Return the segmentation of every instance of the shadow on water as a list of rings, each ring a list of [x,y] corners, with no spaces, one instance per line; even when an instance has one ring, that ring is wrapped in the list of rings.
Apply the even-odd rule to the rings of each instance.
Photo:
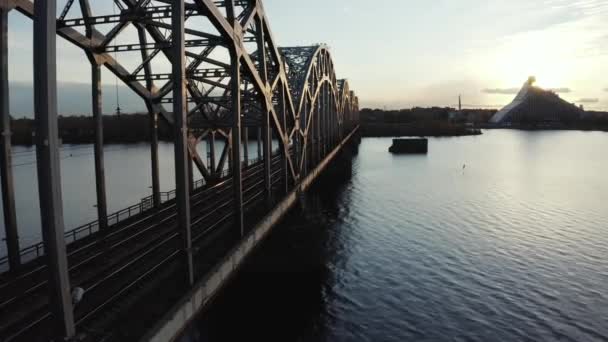
[[[331,288],[334,276],[328,263],[340,253],[342,259],[347,252],[336,253],[342,249],[337,224],[348,212],[349,188],[351,184],[353,159],[357,152],[355,145],[351,150],[341,154],[288,214],[281,224],[276,227],[266,241],[258,248],[235,277],[213,302],[211,306],[193,323],[182,337],[180,342],[219,341],[236,341],[245,336],[252,341],[295,341],[316,340],[323,335],[328,323],[324,297],[325,289]]]

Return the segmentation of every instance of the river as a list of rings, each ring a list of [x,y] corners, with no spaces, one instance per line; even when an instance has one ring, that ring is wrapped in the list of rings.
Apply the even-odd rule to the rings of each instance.
[[[395,156],[386,152],[392,140],[364,138],[343,181],[322,180],[258,250],[233,281],[185,335],[183,341],[234,341],[244,333],[253,341],[608,341],[608,134],[596,132],[488,130],[482,136],[430,139],[428,156]],[[109,200],[112,210],[120,209],[150,194],[149,149],[144,145],[105,147]],[[92,154],[85,147],[82,157],[75,146],[63,152],[62,168],[66,226],[73,226],[95,218]],[[15,168],[20,227],[27,241],[39,240],[34,166],[22,165]],[[163,191],[172,189],[172,146],[164,143],[161,147],[161,177]]]
[[[304,201],[258,250],[239,275],[183,337],[182,341],[233,341],[243,334],[250,340],[276,341],[607,341],[608,334],[608,134],[558,131],[538,132],[495,130],[478,137],[430,139],[428,156],[394,156],[387,153],[391,139],[364,139],[353,162],[352,176],[341,183],[326,181],[308,194]]]

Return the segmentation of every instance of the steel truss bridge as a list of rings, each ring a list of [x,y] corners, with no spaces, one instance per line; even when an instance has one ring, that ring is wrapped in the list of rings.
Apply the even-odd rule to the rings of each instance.
[[[175,323],[185,294],[191,294],[196,303],[190,311],[196,311],[210,299],[214,286],[230,276],[221,262],[236,266],[290,206],[297,193],[304,190],[356,132],[358,127],[358,100],[346,81],[337,79],[330,51],[325,45],[283,48],[277,46],[261,0],[117,0],[109,1],[71,0],[0,0],[0,127],[1,135],[0,169],[8,255],[0,260],[0,340],[47,340],[52,338],[89,340],[154,339],[171,336],[168,327]],[[92,119],[95,123],[95,174],[98,221],[65,232],[62,208],[57,111],[56,43],[57,35],[81,49],[90,63],[92,91]],[[8,13],[15,10],[34,21],[34,73],[37,171],[43,242],[32,246],[20,246],[16,215],[11,157],[8,74]],[[107,212],[104,166],[101,71],[104,66],[144,101],[150,116],[152,197],[113,215]],[[159,191],[158,124],[169,124],[174,134],[176,189],[168,194]],[[258,160],[250,162],[248,139],[256,135]],[[197,145],[206,143],[210,156],[203,158],[197,153]],[[216,146],[224,148],[217,156]]]

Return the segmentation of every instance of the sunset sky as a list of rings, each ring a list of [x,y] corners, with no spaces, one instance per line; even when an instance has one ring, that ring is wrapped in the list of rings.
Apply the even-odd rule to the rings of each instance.
[[[445,0],[431,1],[389,0],[264,0],[274,35],[280,46],[305,45],[325,43],[331,46],[339,77],[347,78],[358,94],[362,106],[396,108],[419,106],[456,106],[458,94],[462,94],[465,106],[496,108],[509,103],[529,75],[537,76],[538,85],[556,90],[563,98],[591,109],[608,109],[608,2],[604,0]],[[32,54],[31,21],[14,12],[11,16],[10,37],[11,81],[32,82]],[[81,51],[63,42],[59,45],[58,72],[60,81],[88,83],[89,71],[88,62]],[[114,78],[108,75],[103,81],[113,85]]]

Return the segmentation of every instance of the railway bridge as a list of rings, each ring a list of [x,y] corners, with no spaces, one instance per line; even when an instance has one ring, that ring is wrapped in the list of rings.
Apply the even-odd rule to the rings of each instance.
[[[124,0],[102,1],[78,0],[0,0],[0,146],[0,170],[7,255],[0,259],[0,341],[36,341],[57,340],[102,341],[125,340],[164,341],[177,339],[182,329],[203,309],[251,252],[348,142],[358,139],[358,100],[345,80],[337,78],[330,50],[324,45],[282,48],[277,46],[261,0]],[[97,220],[77,228],[65,227],[60,172],[56,61],[58,36],[81,49],[90,66],[92,118],[95,128],[94,157]],[[20,245],[12,167],[8,53],[8,15],[16,11],[33,20],[35,139],[42,236],[42,242],[29,246]],[[106,181],[104,162],[102,67],[108,70],[143,100],[149,114],[152,196],[117,213],[107,213]],[[175,161],[175,191],[160,192],[158,143],[158,125],[172,126]],[[200,156],[196,148],[205,143],[209,156]],[[257,148],[250,150],[252,136]]]

